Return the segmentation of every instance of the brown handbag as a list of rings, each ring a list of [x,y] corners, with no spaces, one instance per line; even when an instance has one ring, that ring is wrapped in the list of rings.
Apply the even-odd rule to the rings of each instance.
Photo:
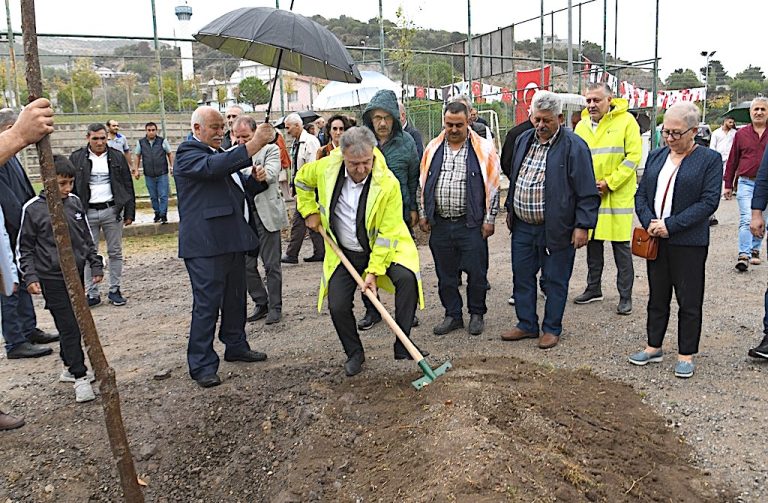
[[[644,258],[651,261],[657,258],[659,242],[657,237],[650,235],[645,228],[640,226],[633,229],[631,248],[632,254],[639,257]],[[667,196],[670,186],[682,162],[678,165],[673,173],[670,177],[662,199],[661,214],[663,214]]]

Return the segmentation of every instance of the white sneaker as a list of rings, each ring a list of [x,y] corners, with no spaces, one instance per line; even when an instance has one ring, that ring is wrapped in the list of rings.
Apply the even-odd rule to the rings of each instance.
[[[67,368],[64,368],[61,373],[59,377],[59,382],[69,382],[73,383],[77,381],[74,376],[69,372]],[[95,378],[94,373],[88,369],[86,376],[89,378],[89,382],[94,382]]]
[[[96,397],[94,393],[88,377],[87,376],[76,380],[74,386],[76,397],[76,402],[80,403],[95,400]]]
[[[508,299],[508,304],[511,305],[515,305],[515,300],[514,295],[511,295]]]

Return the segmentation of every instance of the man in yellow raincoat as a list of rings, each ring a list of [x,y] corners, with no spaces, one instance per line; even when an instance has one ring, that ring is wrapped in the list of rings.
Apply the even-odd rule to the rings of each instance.
[[[587,142],[591,152],[596,183],[601,196],[597,225],[587,246],[588,277],[586,290],[574,299],[575,304],[584,304],[603,300],[601,281],[603,266],[603,242],[609,240],[612,244],[617,269],[617,287],[619,292],[618,315],[629,315],[632,311],[632,292],[634,273],[630,243],[633,223],[634,199],[637,186],[636,170],[642,158],[642,142],[638,123],[628,111],[628,101],[622,98],[614,98],[611,90],[605,83],[592,83],[587,86],[586,95],[587,107],[582,113],[582,118],[574,132]]]
[[[387,167],[383,156],[376,147],[376,138],[368,128],[355,127],[348,130],[341,136],[340,147],[323,159],[307,164],[300,169],[296,176],[297,208],[309,229],[318,230],[321,225],[336,242],[364,280],[366,288],[376,293],[378,287],[396,294],[395,300],[396,322],[405,334],[409,335],[417,301],[423,309],[423,296],[419,271],[419,260],[417,248],[403,219],[402,200],[399,181]],[[365,357],[353,313],[353,299],[357,284],[327,243],[318,303],[318,311],[326,295],[331,317],[348,359],[345,364],[346,375],[351,376],[360,373]],[[409,359],[410,355],[397,339],[394,345],[394,359]]]

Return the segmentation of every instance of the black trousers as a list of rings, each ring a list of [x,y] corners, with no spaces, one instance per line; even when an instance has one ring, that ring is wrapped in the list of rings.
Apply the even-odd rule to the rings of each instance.
[[[298,211],[294,208],[293,214],[291,218],[291,224],[289,240],[285,252],[286,255],[293,258],[297,258],[302,246],[305,236],[308,231],[313,247],[313,256],[318,257],[324,257],[324,242],[322,236],[318,233],[307,228],[304,219]]]
[[[631,299],[633,286],[634,276],[633,259],[629,241],[623,242],[614,241],[610,242],[613,249],[613,254],[617,269],[617,287],[621,299]],[[587,290],[595,292],[602,292],[601,280],[604,264],[604,241],[593,239],[588,242],[587,249],[587,261],[588,267]]]
[[[345,268],[343,264],[339,264],[329,280],[328,291],[328,305],[333,323],[345,352],[348,357],[363,351],[363,347],[358,333],[353,311],[355,291],[359,288],[356,282]],[[417,281],[414,273],[405,267],[398,264],[392,264],[387,271],[387,275],[392,281],[396,289],[395,302],[395,320],[405,334],[409,335],[418,300],[418,290]],[[363,273],[368,264],[369,254],[345,250],[345,254],[359,274]],[[395,346],[397,352],[406,352],[404,346],[396,339]]]
[[[190,376],[195,380],[218,372],[219,358],[213,347],[216,326],[220,313],[219,338],[225,345],[225,356],[246,352],[251,349],[246,339],[245,328],[247,302],[246,298],[245,255],[241,253],[230,253],[208,257],[185,258],[185,263],[191,282],[193,297],[193,306],[187,355]]]
[[[81,341],[81,335],[66,286],[64,279],[40,279],[40,285],[45,301],[45,308],[50,312],[60,336],[60,355],[64,364],[75,378],[81,378],[85,376],[87,371],[85,364]]]
[[[648,279],[650,291],[647,312],[647,328],[648,346],[661,349],[669,320],[671,299],[673,288],[679,306],[678,317],[678,351],[680,355],[692,355],[698,352],[702,323],[702,310],[705,281],[705,267],[708,251],[707,246],[681,246],[669,245],[667,239],[660,239],[657,260],[647,262]]]

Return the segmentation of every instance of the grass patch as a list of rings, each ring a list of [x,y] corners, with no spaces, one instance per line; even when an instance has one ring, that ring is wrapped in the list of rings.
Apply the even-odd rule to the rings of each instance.
[[[163,251],[176,256],[178,252],[178,232],[148,236],[139,236],[125,237],[123,240],[123,248],[126,253],[139,253],[146,252]]]

